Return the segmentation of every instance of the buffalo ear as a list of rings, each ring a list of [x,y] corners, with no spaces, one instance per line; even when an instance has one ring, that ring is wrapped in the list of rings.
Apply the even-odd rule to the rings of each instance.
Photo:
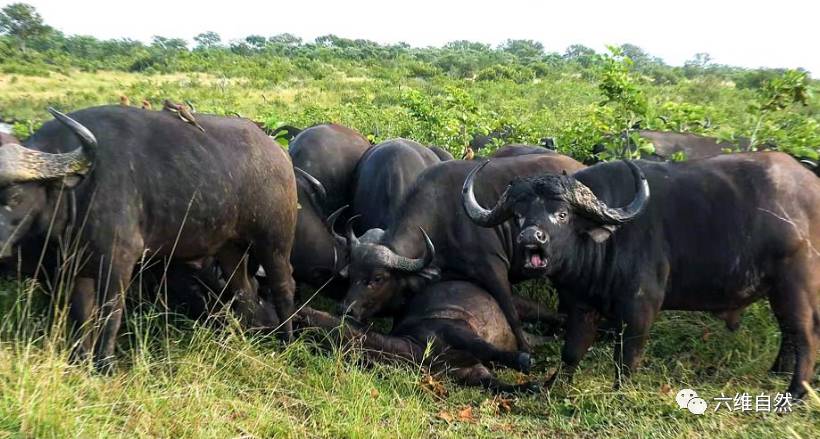
[[[591,228],[586,231],[587,235],[591,238],[597,243],[601,243],[605,241],[617,230],[617,226],[609,225],[604,225],[600,226],[596,226]]]
[[[345,265],[338,273],[341,277],[346,279],[347,278],[349,277],[349,265]]]

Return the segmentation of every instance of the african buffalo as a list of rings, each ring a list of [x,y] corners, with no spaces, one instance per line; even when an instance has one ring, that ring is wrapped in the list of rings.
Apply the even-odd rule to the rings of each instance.
[[[477,133],[473,135],[473,137],[468,146],[475,151],[479,151],[488,145],[490,145],[496,140],[506,141],[512,136],[514,131],[512,127],[508,126],[504,126],[494,130],[487,134],[481,134]]]
[[[496,150],[490,157],[495,158],[509,157],[534,154],[556,154],[555,151],[539,146],[516,144],[504,146]]]
[[[290,125],[283,125],[273,130],[268,133],[270,137],[277,138],[283,138],[290,142],[304,130]]]
[[[734,151],[739,149],[743,152],[749,148],[749,138],[738,138],[738,145],[712,137],[691,133],[685,133],[649,130],[636,130],[635,133],[643,139],[653,144],[655,151],[651,154],[641,157],[646,160],[659,161],[673,160],[676,156],[687,160],[705,158],[723,154],[727,151]],[[593,156],[586,164],[593,164],[599,161],[597,155],[605,150],[604,144],[598,144],[593,147]],[[621,135],[623,140],[627,141],[629,149],[634,149],[635,145],[631,140],[627,140],[627,135],[624,131]]]
[[[346,240],[333,233],[335,220],[346,210],[344,206],[329,215],[325,213],[327,202],[327,191],[322,183],[312,176],[298,167],[294,167],[296,177],[299,206],[294,244],[290,259],[293,267],[293,276],[296,281],[317,288],[326,284],[344,265],[347,258],[347,247]],[[323,292],[330,296],[341,299],[348,285],[339,278],[324,287]]]
[[[464,179],[475,163],[467,161],[448,161],[432,167],[423,172],[404,199],[395,218],[386,230],[372,229],[359,239],[348,226],[348,241],[350,248],[350,262],[348,272],[351,285],[343,306],[354,318],[361,320],[373,316],[398,297],[422,291],[427,284],[440,278],[467,279],[487,290],[498,302],[513,329],[521,350],[528,350],[513,304],[510,280],[531,278],[529,269],[520,269],[521,248],[514,238],[520,231],[519,223],[507,221],[491,231],[473,224],[462,209],[455,208],[460,202],[460,189]],[[536,175],[546,172],[574,171],[584,166],[570,158],[556,153],[494,160],[488,169],[493,177],[482,181],[477,189],[482,200],[498,197],[508,181],[517,176]]]
[[[399,138],[383,142],[369,149],[362,157],[357,166],[355,176],[355,188],[352,203],[352,213],[360,216],[356,223],[356,228],[361,231],[377,228],[384,229],[391,223],[402,200],[420,173],[430,166],[441,162],[437,155],[429,148],[411,140]]]
[[[292,169],[285,152],[252,123],[244,119],[197,115],[207,134],[179,120],[174,114],[120,106],[109,106],[84,109],[68,116],[50,109],[57,120],[48,122],[23,145],[11,144],[0,146],[0,254],[7,255],[10,249],[28,237],[39,236],[54,242],[71,242],[71,237],[78,237],[84,263],[75,280],[68,312],[82,334],[76,353],[84,358],[92,354],[97,368],[109,369],[124,308],[124,294],[137,262],[151,256],[190,260],[216,255],[236,300],[234,305],[245,325],[252,327],[273,327],[293,313],[294,284],[289,259],[296,220],[296,188]],[[249,251],[261,263],[267,273],[268,285],[278,316],[266,312],[247,275],[245,254]],[[284,322],[285,331],[290,333],[290,323]]]
[[[349,203],[352,197],[354,174],[357,165],[362,156],[371,146],[367,139],[357,132],[344,126],[333,124],[322,124],[305,129],[291,142],[288,150],[294,166],[303,170],[321,182],[327,191],[324,209],[327,214]]]
[[[466,385],[481,386],[496,392],[536,391],[539,387],[531,383],[512,385],[500,382],[486,366],[493,362],[527,373],[531,366],[530,354],[517,351],[516,338],[502,311],[491,295],[474,284],[461,281],[438,282],[427,287],[408,302],[404,308],[405,312],[397,318],[389,335],[384,335],[372,330],[367,330],[351,322],[320,311],[305,307],[298,314],[297,320],[300,326],[337,330],[344,340],[357,339],[361,341],[366,353],[379,359],[403,359],[419,365],[429,360],[434,371],[445,370]],[[432,350],[428,352],[428,343],[432,343]]]
[[[612,318],[623,331],[614,348],[617,370],[627,375],[636,368],[652,322],[661,309],[731,313],[767,296],[782,331],[781,348],[772,371],[794,371],[788,391],[798,396],[805,392],[800,382],[811,380],[820,334],[820,180],[787,154],[770,152],[732,154],[678,163],[633,162],[600,164],[569,176],[552,174],[513,180],[490,211],[466,195],[462,205],[476,224],[492,228],[515,216],[522,226],[517,240],[529,249],[525,265],[536,267],[552,281],[569,310],[568,326],[562,355],[564,374],[570,376],[594,340],[597,316]],[[468,194],[481,167],[476,167],[463,184]]]
[[[19,140],[15,137],[13,135],[2,132],[0,132],[0,145],[10,144],[13,143],[15,144],[19,144]]]
[[[451,153],[446,150],[446,149],[436,146],[430,146],[429,149],[435,153],[441,161],[446,161],[453,160],[454,158]]]
[[[289,150],[296,173],[299,205],[296,230],[291,260],[295,280],[318,288],[329,280],[345,264],[347,250],[346,241],[337,239],[332,232],[333,219],[343,213],[337,211],[350,203],[357,163],[370,146],[369,142],[357,132],[339,125],[325,124],[304,129],[290,144]],[[332,296],[342,296],[348,285],[335,281],[323,290]]]

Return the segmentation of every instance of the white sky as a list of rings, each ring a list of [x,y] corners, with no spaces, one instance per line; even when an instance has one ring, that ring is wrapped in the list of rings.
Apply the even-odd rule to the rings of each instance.
[[[404,41],[414,46],[441,45],[449,41],[461,39],[497,44],[507,39],[532,39],[542,42],[547,50],[562,52],[569,44],[580,43],[601,51],[606,44],[632,43],[674,65],[680,65],[698,52],[708,52],[717,63],[749,67],[804,67],[820,77],[820,0],[741,1],[731,0],[705,0],[671,1],[621,0],[600,1],[578,0],[549,1],[503,0],[489,1],[405,0],[401,1],[339,0],[335,1],[319,0],[252,1],[248,0],[23,0],[35,6],[48,24],[68,34],[88,34],[103,38],[127,37],[147,41],[154,35],[191,39],[194,35],[209,30],[218,32],[225,42],[252,34],[268,36],[287,31],[308,40],[330,33],[349,38],[362,38],[384,43]],[[13,2],[0,0],[2,6]]]

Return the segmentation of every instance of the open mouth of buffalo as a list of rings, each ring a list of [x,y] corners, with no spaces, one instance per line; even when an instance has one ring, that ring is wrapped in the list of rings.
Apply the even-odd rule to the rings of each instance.
[[[537,269],[542,269],[546,267],[548,262],[548,258],[544,250],[540,245],[530,244],[524,247],[523,254],[525,261],[524,268]]]

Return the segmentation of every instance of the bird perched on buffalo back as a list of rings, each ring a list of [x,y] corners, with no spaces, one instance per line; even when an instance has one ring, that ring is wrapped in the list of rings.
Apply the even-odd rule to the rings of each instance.
[[[120,105],[125,106],[130,106],[130,99],[125,95],[121,95],[120,98]]]
[[[193,125],[199,129],[204,133],[206,131],[198,123],[195,119],[189,108],[184,104],[179,104],[175,103],[167,99],[164,101],[164,105],[163,109],[169,111],[176,113],[180,118],[182,120],[188,123]]]
[[[152,107],[151,103],[147,100],[143,100],[142,103],[142,107],[140,108],[147,110],[151,110],[152,108]]]

